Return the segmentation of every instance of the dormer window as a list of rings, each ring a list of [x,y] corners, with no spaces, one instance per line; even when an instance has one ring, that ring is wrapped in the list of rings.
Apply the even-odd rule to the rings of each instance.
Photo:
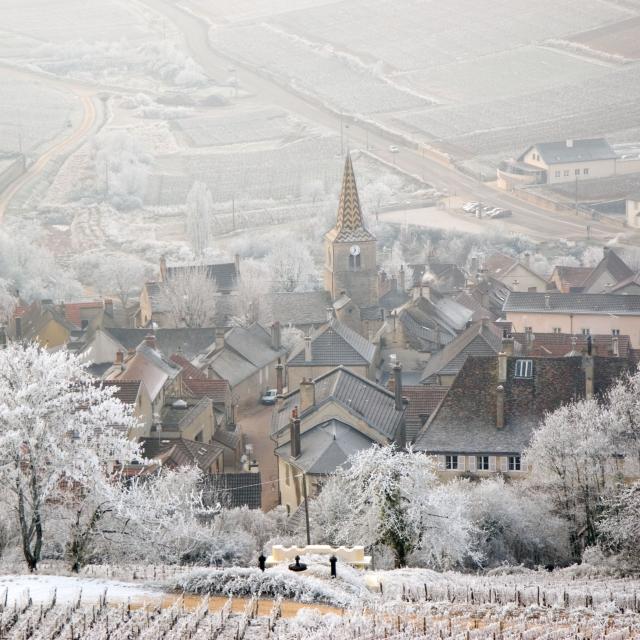
[[[517,359],[515,365],[515,378],[532,378],[533,374],[533,361],[529,359]]]

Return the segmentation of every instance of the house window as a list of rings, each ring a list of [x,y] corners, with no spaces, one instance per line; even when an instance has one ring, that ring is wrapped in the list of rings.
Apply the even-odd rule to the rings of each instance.
[[[518,455],[508,456],[508,471],[521,471],[521,457]]]
[[[583,171],[583,175],[587,175],[589,174],[589,170],[588,168],[584,168]]]
[[[351,255],[349,257],[349,265],[350,269],[359,269],[361,265],[361,258],[360,254],[359,254],[355,256]]]
[[[458,463],[458,456],[456,455],[446,455],[445,458],[445,468],[448,470],[456,470],[459,468]]]
[[[564,170],[564,172],[563,172],[565,177],[568,177],[570,175],[570,171],[568,170]]]
[[[515,378],[531,378],[533,371],[533,361],[531,360],[520,359],[516,361],[515,370]]]
[[[574,171],[574,175],[577,176],[581,175],[580,174],[580,169],[575,169]]]
[[[476,466],[477,470],[489,470],[490,467],[489,462],[489,456],[477,456],[476,459]]]
[[[582,335],[586,336],[590,335],[590,328],[583,328],[581,329]]]
[[[555,327],[554,326],[553,331],[554,334],[558,334],[562,333],[562,331],[561,327]]]
[[[556,170],[555,173],[555,177],[558,178],[561,176],[561,172],[558,170]]]
[[[612,329],[612,336],[620,336],[620,329]]]

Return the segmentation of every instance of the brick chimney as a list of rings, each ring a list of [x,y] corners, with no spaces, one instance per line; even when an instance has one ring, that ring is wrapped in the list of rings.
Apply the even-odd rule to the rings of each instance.
[[[582,362],[583,368],[585,375],[585,397],[588,399],[593,397],[594,391],[594,361],[593,357],[589,355],[584,355]]]
[[[300,412],[303,412],[307,409],[315,405],[315,384],[313,380],[309,378],[303,378],[300,384],[299,390],[300,394]]]
[[[225,333],[224,329],[217,328],[215,331],[215,350],[218,351],[223,349],[225,345]]]
[[[290,422],[290,452],[292,458],[296,458],[300,456],[301,451],[300,428],[300,418],[292,416]]]
[[[402,366],[400,362],[397,362],[393,368],[394,389],[395,403],[395,409],[398,411],[404,411],[404,406],[402,396]]]
[[[507,354],[502,350],[498,355],[498,382],[501,384],[506,382],[507,378]]]
[[[117,350],[119,351],[116,351],[114,363],[117,366],[122,366],[124,361],[124,352],[121,350]]]
[[[612,339],[612,352],[614,357],[619,357],[620,353],[619,348],[619,340],[618,336],[613,336]]]
[[[144,340],[144,344],[147,346],[152,349],[157,350],[157,346],[156,337],[153,333],[150,333],[145,336]]]
[[[281,361],[281,358],[279,358],[276,367],[275,366],[276,372],[276,391],[279,396],[283,394],[284,384],[284,378],[283,373],[284,367]]]
[[[504,386],[501,384],[496,387],[496,428],[501,429],[504,427],[504,408],[505,404],[504,391]]]
[[[281,336],[281,326],[279,321],[275,321],[271,327],[271,346],[273,350],[278,351],[282,348]]]
[[[546,309],[550,309],[551,308],[550,301],[550,296],[549,294],[545,294],[544,296],[545,306]]]
[[[502,339],[502,352],[509,356],[514,356],[514,339],[510,333],[505,332]]]
[[[304,356],[305,362],[309,362],[313,360],[312,347],[311,340],[311,336],[304,336]]]
[[[114,310],[113,300],[108,298],[107,298],[103,300],[104,308],[105,313],[110,316],[113,317]]]

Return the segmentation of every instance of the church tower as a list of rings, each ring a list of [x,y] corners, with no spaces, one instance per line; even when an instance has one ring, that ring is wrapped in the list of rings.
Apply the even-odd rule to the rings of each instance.
[[[376,238],[365,228],[354,174],[350,155],[347,155],[343,177],[336,224],[325,236],[324,288],[330,292],[332,299],[336,300],[344,291],[355,304],[362,309],[377,306],[379,302],[376,251]]]

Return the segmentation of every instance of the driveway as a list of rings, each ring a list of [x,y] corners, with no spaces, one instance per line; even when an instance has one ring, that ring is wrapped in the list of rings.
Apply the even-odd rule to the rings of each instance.
[[[264,407],[260,404],[257,408],[241,409],[239,413],[238,421],[240,429],[244,435],[246,443],[251,445],[253,449],[253,457],[257,460],[260,470],[262,486],[262,510],[267,511],[278,505],[278,485],[277,460],[274,454],[274,443],[269,437],[270,424],[273,407]]]

